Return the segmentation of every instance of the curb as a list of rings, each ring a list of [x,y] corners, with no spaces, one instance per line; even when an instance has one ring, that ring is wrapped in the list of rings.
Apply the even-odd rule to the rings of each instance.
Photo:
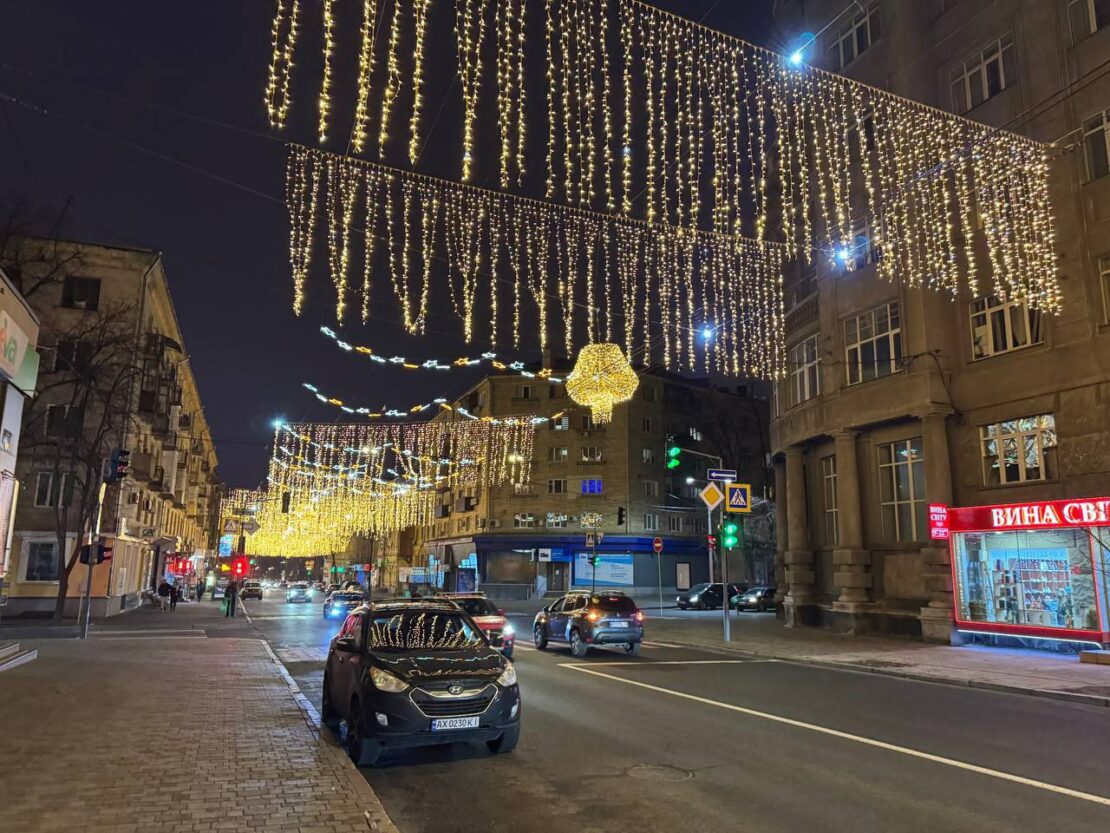
[[[865,673],[914,681],[1004,693],[1017,694],[1098,707],[1110,707],[1110,696],[1090,695],[1064,690],[1038,689],[981,681],[969,678],[963,679],[948,678],[891,668],[876,667],[858,663],[840,662],[798,657],[770,652],[671,640],[667,643],[653,643],[655,644],[697,649],[717,653],[764,659],[771,659],[787,663],[848,672]]]

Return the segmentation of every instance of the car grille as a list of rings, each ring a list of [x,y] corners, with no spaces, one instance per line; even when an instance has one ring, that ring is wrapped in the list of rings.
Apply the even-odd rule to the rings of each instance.
[[[411,691],[410,698],[420,711],[429,717],[451,717],[481,714],[489,707],[497,692],[494,685],[486,685],[478,694],[464,697],[437,697],[426,691],[418,688]],[[437,684],[434,690],[446,692],[448,684]],[[465,687],[472,690],[473,684],[469,686],[463,683]]]

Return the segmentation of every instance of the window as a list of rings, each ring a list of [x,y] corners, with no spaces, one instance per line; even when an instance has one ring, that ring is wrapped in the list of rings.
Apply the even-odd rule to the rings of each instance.
[[[549,450],[549,458],[550,462],[564,462],[568,460],[568,447],[551,447]]]
[[[68,308],[93,311],[98,310],[101,280],[94,278],[71,276],[66,277],[63,284],[62,299],[61,306]]]
[[[593,478],[595,479],[581,479],[581,494],[586,495],[597,495],[603,493],[603,483],[602,479]]]
[[[518,513],[514,515],[514,528],[533,528],[535,525],[535,518],[533,514],[529,513]]]
[[[644,385],[642,389],[642,399],[647,402],[655,402],[657,398],[657,388],[653,385]]]
[[[1007,88],[1016,84],[1018,79],[1015,53],[1012,35],[1007,34],[970,58],[960,67],[955,68],[951,75],[951,91],[953,108],[956,113],[965,113]]]
[[[549,429],[556,431],[565,431],[569,430],[569,416],[564,416],[549,420]]]
[[[1071,25],[1073,42],[1077,42],[1110,24],[1110,0],[1069,0],[1068,7],[1069,18]]]
[[[653,423],[651,417],[644,417],[642,420],[642,431],[646,433],[650,433],[653,429]]]
[[[882,252],[877,241],[877,236],[872,235],[870,225],[865,218],[860,218],[853,221],[849,239],[842,242],[841,247],[836,251],[837,259],[846,272],[853,272],[863,268],[870,264],[878,262],[882,257]]]
[[[659,481],[655,480],[643,480],[644,492],[644,497],[657,498],[659,495]]]
[[[533,386],[529,384],[530,385],[520,385],[517,389],[517,399],[530,400],[534,398],[533,394],[534,392]]]
[[[517,483],[513,485],[513,493],[515,496],[522,497],[534,496],[536,493],[534,488],[531,484],[525,483]]]
[[[891,302],[845,321],[845,339],[847,382],[850,385],[890,375],[900,368],[902,356],[902,339],[900,325],[900,312],[898,302]]]
[[[565,387],[559,384],[551,383],[549,386],[549,399],[556,399],[566,397]]]
[[[835,456],[829,456],[821,459],[821,465],[823,484],[825,535],[825,543],[829,546],[835,546],[839,543],[838,528],[837,479],[836,460]]]
[[[925,534],[925,504],[924,457],[921,437],[879,446],[880,497],[884,534],[887,540],[907,542],[922,540]]]
[[[546,526],[549,528],[556,528],[565,529],[568,525],[568,515],[564,514],[548,513],[546,519]]]
[[[1036,416],[1004,421],[1000,423],[980,427],[984,477],[984,483],[989,486],[1044,480],[1055,476],[1055,450],[1057,442],[1054,414]]]
[[[55,507],[59,505],[59,497],[65,502],[60,505],[67,505],[71,497],[70,478],[69,473],[62,473],[56,479],[53,472],[38,472],[36,479],[34,506],[39,507]]]
[[[54,371],[61,371],[71,370],[81,372],[87,371],[91,365],[94,348],[91,343],[83,341],[63,340],[58,343],[55,353]]]
[[[647,463],[655,463],[656,459],[655,449],[651,448],[642,448],[642,462]]]
[[[56,542],[30,542],[27,546],[25,581],[59,581],[59,569]]]
[[[698,428],[691,426],[689,429],[689,437],[696,442],[700,442],[704,439],[704,435]]]
[[[818,350],[818,336],[815,334],[791,348],[789,352],[789,365],[791,374],[793,399],[792,404],[797,405],[819,395],[820,391],[819,357]]]
[[[881,23],[877,3],[871,3],[867,9],[857,11],[848,23],[843,26],[828,48],[831,64],[834,70],[843,68],[852,62],[881,37]]]
[[[602,462],[602,451],[600,447],[591,446],[581,447],[581,462]]]
[[[591,414],[583,414],[581,418],[581,430],[586,431],[594,430],[597,426]]]
[[[1103,297],[1104,321],[1110,322],[1110,256],[1099,258],[1099,265],[1100,281]]]
[[[995,295],[972,301],[970,312],[974,359],[981,359],[1023,348],[1042,341],[1040,312],[1029,308],[1017,301],[1004,302]]]
[[[673,514],[668,517],[668,531],[674,533],[681,533],[683,530],[683,516]]]
[[[659,519],[657,514],[651,513],[646,513],[643,517],[643,525],[644,531],[654,532],[659,530]]]
[[[1110,171],[1110,119],[1110,112],[1104,110],[1084,121],[1084,143],[1088,182],[1106,176]]]
[[[568,483],[567,479],[552,479],[548,481],[548,490],[549,494],[565,494],[568,492],[567,483]]]

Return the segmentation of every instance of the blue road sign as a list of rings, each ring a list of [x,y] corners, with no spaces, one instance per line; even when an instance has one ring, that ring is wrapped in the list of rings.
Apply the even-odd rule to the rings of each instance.
[[[713,481],[723,482],[727,483],[735,481],[737,477],[737,471],[728,469],[709,469],[707,473],[707,479]]]
[[[727,511],[733,513],[751,513],[751,484],[730,483],[726,487],[726,495],[725,506]]]

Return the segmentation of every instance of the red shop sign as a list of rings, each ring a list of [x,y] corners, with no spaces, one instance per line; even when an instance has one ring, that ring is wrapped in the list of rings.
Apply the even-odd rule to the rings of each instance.
[[[1072,528],[1082,526],[1110,525],[1110,497],[1102,497],[1018,504],[955,508],[948,509],[948,525],[952,531],[982,531],[1039,528]],[[932,529],[932,505],[930,505],[930,529]]]
[[[930,540],[948,540],[950,536],[949,517],[949,508],[946,504],[933,503],[928,504],[928,516],[930,536]]]

